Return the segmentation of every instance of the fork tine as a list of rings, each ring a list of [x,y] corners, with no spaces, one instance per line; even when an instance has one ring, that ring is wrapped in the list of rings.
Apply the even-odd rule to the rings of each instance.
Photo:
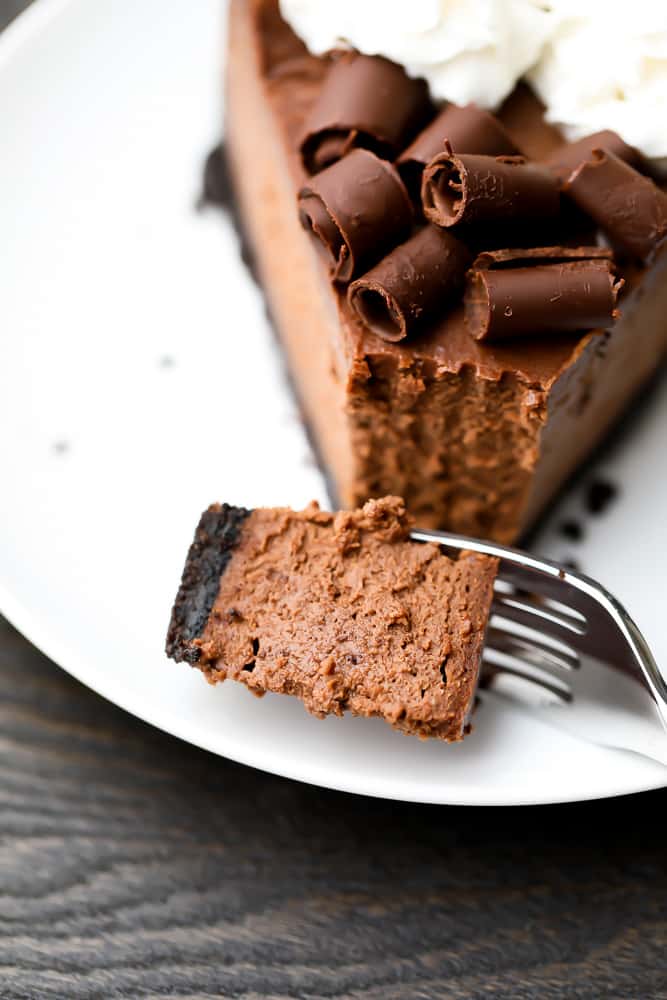
[[[480,681],[480,688],[493,689],[497,684],[498,680],[506,676],[517,679],[530,685],[534,691],[546,692],[561,701],[569,702],[573,700],[572,690],[561,680],[541,671],[537,671],[520,662],[506,663],[502,654],[497,658],[493,655],[499,651],[491,649],[485,650]]]
[[[572,639],[581,635],[587,630],[585,624],[573,618],[567,618],[551,609],[529,600],[507,595],[496,594],[492,606],[492,612],[503,618],[525,627],[552,635],[567,642],[568,637]]]
[[[541,572],[534,569],[513,564],[506,560],[502,562],[499,576],[502,580],[514,586],[517,590],[538,595],[542,599],[546,598],[556,602],[562,607],[577,608],[577,617],[583,617],[582,599],[588,607],[589,602],[583,593],[564,578]]]
[[[537,666],[552,666],[568,672],[579,668],[580,664],[578,654],[568,649],[557,649],[551,646],[538,635],[528,637],[517,635],[496,626],[492,623],[487,632],[487,644],[495,649],[521,659],[527,660]]]

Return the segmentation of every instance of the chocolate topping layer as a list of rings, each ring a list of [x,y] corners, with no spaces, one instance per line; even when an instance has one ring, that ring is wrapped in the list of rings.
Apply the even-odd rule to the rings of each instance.
[[[377,335],[388,341],[400,341],[422,323],[445,311],[462,287],[465,273],[470,261],[470,253],[464,245],[447,231],[427,224],[406,242],[397,247],[373,268],[350,286],[348,293],[349,302],[363,323]]]
[[[506,254],[496,261],[493,254],[486,254],[477,259],[468,276],[465,300],[466,322],[473,336],[480,340],[501,339],[611,326],[617,317],[616,302],[622,282],[617,280],[611,261],[594,252],[588,260],[583,255],[583,248],[563,257],[563,248],[553,248],[551,257],[548,249],[543,252],[542,263],[536,254],[524,255],[522,263],[533,266],[508,266],[522,260],[516,251],[512,257]]]
[[[250,513],[246,508],[215,504],[203,513],[187,556],[181,582],[173,608],[166,641],[166,654],[177,661],[197,662],[201,652],[192,643],[203,631],[218,593],[220,579],[231,557],[232,552],[238,541],[240,528]]]
[[[456,155],[446,150],[432,159],[424,170],[421,193],[424,215],[434,224],[447,227],[460,223],[513,223],[526,220],[554,218],[558,213],[560,205],[558,185],[548,170],[540,165],[526,162],[522,157],[495,157],[472,154]]]
[[[455,153],[483,154],[492,156],[509,155],[519,155],[520,151],[505,128],[494,116],[472,104],[462,107],[449,103],[436,117],[412,142],[397,159],[397,167],[411,195],[414,199],[419,199],[422,174],[425,167],[437,154],[446,151],[446,143]]]
[[[332,280],[342,283],[349,281],[355,274],[366,268],[408,235],[412,222],[411,204],[403,183],[394,167],[367,150],[355,149],[342,159],[314,176],[298,193],[299,216],[303,227],[312,234],[327,253]]]
[[[459,741],[464,735],[475,692],[497,565],[494,559],[465,553],[453,561],[435,545],[411,542],[404,502],[394,497],[368,501],[362,510],[332,514],[321,512],[315,503],[300,513],[284,509],[256,509],[247,516],[218,582],[217,596],[202,632],[190,642],[194,660],[212,683],[229,679],[240,681],[258,696],[268,691],[297,695],[316,716],[352,714],[381,717],[402,732]]]
[[[314,173],[340,159],[354,147],[365,147],[385,157],[394,156],[427,118],[431,108],[425,81],[409,79],[402,67],[384,58],[347,52],[338,55],[328,72],[318,97],[306,122],[300,146],[304,164],[309,173]]]
[[[554,174],[560,183],[564,183],[574,170],[584,162],[590,159],[594,149],[603,149],[612,153],[641,172],[647,172],[647,166],[646,161],[638,149],[627,144],[615,131],[605,130],[583,138],[575,142],[562,144],[545,158],[543,162]]]
[[[578,166],[566,181],[563,189],[579,207],[594,219],[612,242],[632,257],[644,262],[649,261],[667,234],[667,194],[650,179],[641,174],[614,154],[601,149],[594,149],[590,158]]]

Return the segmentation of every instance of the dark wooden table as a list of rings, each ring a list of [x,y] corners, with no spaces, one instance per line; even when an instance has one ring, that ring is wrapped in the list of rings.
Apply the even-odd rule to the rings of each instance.
[[[667,855],[661,812],[667,797],[658,793],[581,806],[497,810],[417,807],[328,792],[259,773],[194,749],[135,720],[79,685],[4,624],[0,628],[0,929],[0,996],[5,1000],[32,998],[136,997],[353,998],[392,1000],[417,998],[631,998],[667,998]]]
[[[496,810],[417,807],[331,793],[259,773],[196,750],[141,723],[91,693],[46,659],[0,618],[0,999],[134,997],[353,998],[378,1000],[570,998],[667,998],[667,840],[660,816],[667,794],[657,793],[584,806]],[[23,3],[0,0],[0,27]]]

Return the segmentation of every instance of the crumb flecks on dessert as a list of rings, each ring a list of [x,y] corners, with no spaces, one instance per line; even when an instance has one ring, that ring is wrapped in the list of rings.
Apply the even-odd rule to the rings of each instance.
[[[463,738],[476,689],[497,561],[467,552],[452,560],[437,545],[414,542],[408,538],[411,522],[399,497],[368,501],[361,510],[326,514],[315,503],[299,513],[288,509],[258,509],[237,515],[235,507],[214,505],[204,514],[188,557],[169,632],[168,653],[198,666],[212,683],[232,679],[245,684],[256,695],[269,691],[298,696],[309,711],[320,717],[349,711],[360,716],[378,716],[405,733],[451,741]],[[214,602],[209,603],[211,568],[220,566]]]

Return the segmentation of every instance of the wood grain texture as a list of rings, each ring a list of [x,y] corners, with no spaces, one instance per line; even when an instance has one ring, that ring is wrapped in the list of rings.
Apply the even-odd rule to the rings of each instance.
[[[152,997],[395,1000],[570,1000],[667,998],[667,852],[660,818],[667,794],[658,793],[592,805],[521,810],[417,807],[354,797],[307,787],[232,764],[165,736],[103,701],[62,672],[0,619],[0,999],[7,1000]],[[0,0],[0,28],[25,4],[20,0]]]
[[[0,627],[0,991],[2,999],[117,997],[359,998],[363,1000],[577,998],[667,998],[667,852],[659,817],[667,799],[662,792],[592,805],[510,810],[415,807],[327,792],[260,773],[201,752],[139,722],[80,686],[3,623]]]

